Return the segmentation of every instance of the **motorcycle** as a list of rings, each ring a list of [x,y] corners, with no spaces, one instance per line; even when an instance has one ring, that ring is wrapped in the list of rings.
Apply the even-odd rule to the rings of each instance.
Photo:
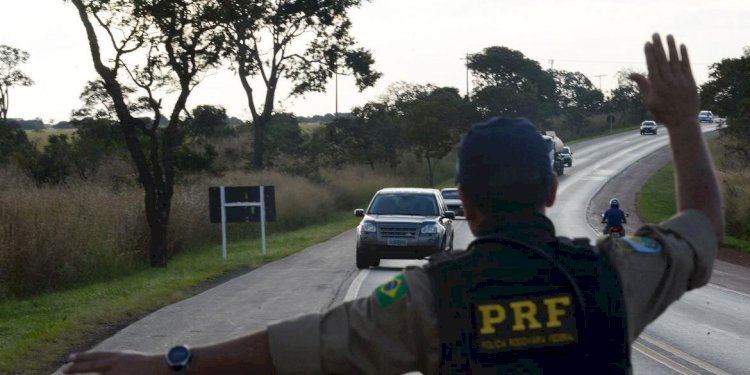
[[[609,235],[612,238],[619,238],[624,236],[624,227],[621,225],[614,225],[616,226],[609,227],[605,230],[605,234]],[[605,217],[605,213],[603,211],[600,215],[601,219],[601,223],[606,223]],[[629,217],[629,213],[628,215],[626,212],[625,217]]]

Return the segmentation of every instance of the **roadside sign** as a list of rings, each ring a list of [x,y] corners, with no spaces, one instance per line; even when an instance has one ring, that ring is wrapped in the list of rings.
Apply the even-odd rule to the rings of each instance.
[[[266,256],[265,221],[275,221],[276,217],[275,206],[275,195],[274,186],[261,186],[227,187],[209,187],[209,209],[210,223],[222,223],[222,255],[226,260],[226,245],[227,241],[226,228],[226,222],[261,222],[262,255]]]

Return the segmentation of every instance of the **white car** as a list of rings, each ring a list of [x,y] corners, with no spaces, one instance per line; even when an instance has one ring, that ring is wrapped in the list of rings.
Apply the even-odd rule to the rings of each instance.
[[[700,111],[698,117],[699,122],[702,123],[713,123],[714,119],[714,114],[710,111]]]

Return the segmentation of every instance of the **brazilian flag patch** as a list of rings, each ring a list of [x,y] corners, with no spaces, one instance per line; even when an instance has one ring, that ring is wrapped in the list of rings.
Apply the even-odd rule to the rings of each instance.
[[[630,251],[634,251],[640,253],[644,253],[649,254],[658,253],[662,251],[662,245],[657,241],[651,238],[638,236],[627,236],[623,238],[623,242],[628,245]]]
[[[377,298],[382,307],[387,307],[395,301],[408,293],[408,287],[404,278],[403,274],[398,274],[394,278],[378,287],[375,292]]]

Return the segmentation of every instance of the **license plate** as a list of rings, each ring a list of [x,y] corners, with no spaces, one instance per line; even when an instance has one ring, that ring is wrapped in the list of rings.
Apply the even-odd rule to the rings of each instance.
[[[407,245],[407,241],[404,239],[389,239],[388,238],[387,243],[389,246],[405,246]]]

